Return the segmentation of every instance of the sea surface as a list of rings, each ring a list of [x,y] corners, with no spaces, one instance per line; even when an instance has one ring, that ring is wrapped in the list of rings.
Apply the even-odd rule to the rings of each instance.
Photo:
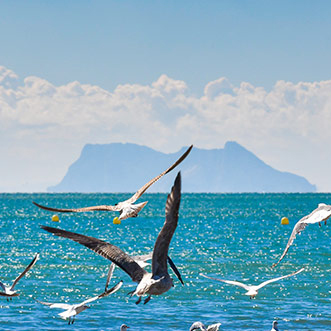
[[[63,310],[51,309],[35,301],[32,297],[42,301],[78,303],[103,292],[110,262],[92,251],[68,239],[56,237],[41,229],[40,225],[53,226],[99,238],[118,246],[130,255],[150,253],[164,221],[166,194],[145,194],[138,202],[149,201],[138,217],[125,220],[119,225],[113,225],[112,220],[116,213],[106,212],[59,214],[60,222],[52,222],[53,213],[39,209],[31,201],[55,207],[77,207],[110,204],[129,198],[131,194],[0,194],[0,280],[9,285],[24,269],[39,251],[40,258],[32,270],[16,286],[21,295],[8,302],[5,297],[0,297],[0,330],[119,330],[122,323],[127,323],[132,331],[188,330],[194,321],[201,321],[207,325],[218,322],[222,323],[221,330],[270,330],[273,319],[278,319],[280,330],[331,330],[331,225],[310,225],[297,237],[283,261],[274,270],[270,266],[277,261],[285,247],[294,225],[300,218],[309,213],[321,202],[331,204],[331,194],[182,194],[178,225],[168,253],[179,269],[185,282],[183,287],[176,278],[174,287],[162,296],[154,297],[149,303],[136,305],[137,297],[130,298],[127,294],[136,287],[128,275],[116,267],[110,287],[120,280],[124,281],[122,288],[114,294],[90,304],[91,308],[78,315],[74,324],[70,326],[57,315]],[[243,294],[245,289],[204,278],[200,273],[224,279],[241,281],[250,284],[258,284],[266,280],[294,272],[304,266],[305,271],[295,276],[268,285],[260,290],[258,296],[252,300]],[[290,225],[281,225],[281,219],[284,215],[290,219]]]

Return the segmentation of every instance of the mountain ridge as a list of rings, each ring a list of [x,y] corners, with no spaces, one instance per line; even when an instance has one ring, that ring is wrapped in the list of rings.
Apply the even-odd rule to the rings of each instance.
[[[194,147],[189,155],[180,165],[149,188],[148,192],[167,192],[177,172],[181,169],[183,180],[183,192],[232,193],[255,192],[316,192],[316,187],[308,182],[304,177],[287,172],[278,171],[260,159],[255,155],[234,141],[227,141],[223,149],[202,149]],[[113,143],[109,144],[87,144],[83,147],[80,157],[69,168],[66,174],[60,183],[48,188],[48,192],[114,192],[118,193],[129,192],[134,192],[155,176],[162,172],[179,158],[183,154],[187,147],[182,147],[178,152],[167,154],[157,151],[146,146],[129,143]]]

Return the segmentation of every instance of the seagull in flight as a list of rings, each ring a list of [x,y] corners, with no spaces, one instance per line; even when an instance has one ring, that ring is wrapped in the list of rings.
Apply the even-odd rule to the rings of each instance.
[[[37,261],[39,257],[39,253],[37,253],[34,258],[21,274],[16,278],[11,286],[8,286],[4,285],[0,280],[0,287],[1,287],[3,291],[0,291],[0,296],[4,296],[7,297],[7,301],[13,297],[21,295],[15,291],[14,288],[18,282],[34,265]]]
[[[152,251],[151,253],[143,255],[139,255],[133,256],[132,257],[137,264],[141,267],[144,268],[149,265],[151,264],[147,262],[147,261],[152,259],[153,253]],[[180,273],[176,266],[169,256],[168,255],[167,260],[167,261],[181,283],[184,286],[184,282]],[[105,288],[105,290],[107,290],[109,282],[109,281],[112,277],[115,268],[115,264],[112,262],[110,266],[108,271],[107,280]]]
[[[203,274],[200,274],[204,277],[214,280],[226,283],[231,285],[235,285],[243,288],[247,291],[244,295],[250,296],[250,299],[254,298],[258,294],[258,290],[267,285],[273,282],[296,275],[304,270],[304,268],[301,268],[301,269],[297,271],[287,275],[268,280],[256,286],[252,285],[247,285],[243,283],[237,281],[225,280],[208,276]]]
[[[289,239],[285,249],[283,253],[278,261],[271,266],[274,267],[284,258],[293,242],[296,237],[296,235],[301,233],[305,228],[308,224],[313,224],[318,222],[321,227],[321,222],[325,221],[325,225],[327,220],[331,215],[331,205],[327,205],[323,203],[320,203],[317,208],[310,213],[310,214],[305,216],[298,221],[295,225],[292,231],[292,233]]]
[[[96,238],[91,237],[59,229],[46,226],[40,226],[45,230],[58,236],[68,238],[81,244],[89,248],[98,254],[106,258],[114,263],[128,274],[134,282],[138,283],[136,289],[130,293],[132,296],[136,294],[139,298],[136,304],[140,303],[143,295],[149,295],[144,301],[145,305],[151,299],[151,295],[160,295],[168,291],[173,285],[173,279],[168,275],[167,262],[168,251],[170,243],[178,223],[178,215],[181,196],[181,176],[179,172],[176,178],[170,194],[168,195],[166,203],[165,214],[166,215],[164,224],[156,240],[153,251],[152,262],[152,273],[148,272],[143,268],[131,257],[116,246]]]
[[[99,295],[88,299],[78,304],[73,304],[73,305],[65,303],[52,303],[40,301],[36,299],[33,299],[36,301],[51,308],[56,308],[63,309],[64,311],[58,314],[62,319],[67,320],[68,318],[68,324],[73,324],[75,320],[76,315],[77,315],[88,308],[90,308],[87,304],[94,301],[105,297],[115,292],[122,286],[123,282],[121,281],[115,285],[115,286]]]
[[[219,331],[221,323],[217,323],[210,325],[206,328],[205,325],[201,322],[195,322],[191,325],[190,330],[191,331],[197,330],[206,331]]]
[[[116,211],[120,213],[119,217],[115,217],[113,221],[115,224],[119,223],[123,220],[132,217],[137,217],[139,212],[142,210],[147,203],[147,201],[138,204],[134,204],[152,184],[153,184],[166,174],[168,173],[181,163],[188,155],[193,147],[192,144],[186,151],[176,162],[163,172],[157,176],[152,179],[138,190],[133,196],[126,200],[118,203],[115,205],[102,205],[98,206],[86,207],[74,209],[66,209],[54,208],[41,205],[35,202],[32,203],[42,209],[48,210],[48,211],[69,213],[70,212],[77,212],[100,211]]]

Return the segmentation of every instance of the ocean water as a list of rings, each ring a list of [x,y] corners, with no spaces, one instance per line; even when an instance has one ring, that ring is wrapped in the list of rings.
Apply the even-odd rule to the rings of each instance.
[[[103,291],[110,262],[84,247],[70,240],[53,236],[40,228],[41,224],[57,227],[106,240],[130,254],[136,255],[150,252],[164,221],[166,194],[145,194],[140,201],[150,201],[137,218],[124,220],[121,225],[115,225],[111,222],[116,213],[100,212],[60,214],[60,223],[51,222],[52,213],[38,209],[31,201],[56,207],[75,207],[113,203],[128,198],[130,194],[0,194],[0,269],[0,281],[10,284],[28,264],[36,253],[40,251],[40,258],[32,270],[15,287],[22,294],[8,303],[4,297],[0,297],[0,330],[119,330],[121,323],[129,324],[131,330],[188,330],[194,321],[201,321],[207,325],[216,322],[222,322],[221,330],[270,330],[273,319],[279,319],[279,330],[331,330],[331,250],[330,225],[309,225],[297,238],[283,261],[274,270],[270,267],[281,255],[295,223],[302,217],[315,209],[320,202],[331,204],[331,194],[183,194],[180,208],[179,223],[170,247],[169,254],[179,269],[185,282],[183,287],[177,279],[173,288],[162,296],[155,297],[147,304],[135,304],[136,299],[127,296],[136,286],[121,269],[116,268],[110,287],[122,279],[125,283],[115,294],[90,304],[91,308],[78,315],[74,324],[70,326],[57,315],[63,310],[51,309],[36,302],[31,297],[44,301],[78,303]],[[200,273],[225,279],[241,281],[250,284],[258,284],[268,279],[291,273],[304,266],[306,270],[296,276],[273,283],[261,289],[255,300],[245,296],[242,288],[206,279]],[[280,221],[283,216],[289,217],[290,225],[281,225]]]

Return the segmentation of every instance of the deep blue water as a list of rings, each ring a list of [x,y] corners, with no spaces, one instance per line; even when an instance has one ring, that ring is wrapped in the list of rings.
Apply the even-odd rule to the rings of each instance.
[[[316,208],[320,201],[331,205],[331,194],[182,194],[179,223],[171,245],[169,254],[180,270],[185,282],[184,287],[176,279],[175,287],[163,295],[152,299],[147,305],[135,305],[136,298],[128,298],[127,293],[135,288],[135,284],[122,270],[116,268],[111,285],[123,278],[124,284],[118,292],[104,299],[91,303],[91,308],[78,315],[75,324],[70,326],[57,315],[61,310],[48,308],[34,301],[30,295],[42,301],[78,303],[103,291],[110,262],[84,247],[67,239],[56,237],[40,229],[40,224],[54,226],[103,239],[118,246],[129,254],[144,254],[150,251],[163,224],[166,194],[146,194],[142,197],[149,202],[137,218],[123,221],[121,225],[115,225],[111,222],[116,213],[98,212],[67,214],[60,214],[60,223],[51,222],[52,213],[38,209],[32,204],[32,200],[55,207],[77,207],[102,204],[111,204],[129,197],[129,194],[0,194],[0,212],[1,246],[0,255],[1,281],[7,284],[12,282],[31,260],[36,253],[40,252],[40,259],[28,275],[19,282],[16,289],[22,294],[10,302],[0,296],[0,330],[119,330],[121,323],[129,324],[132,330],[188,330],[193,322],[199,320],[207,324],[222,322],[222,330],[270,330],[273,319],[278,318],[280,330],[331,330],[331,298],[330,277],[331,267],[330,226],[309,225],[302,234],[298,236],[285,259],[273,270],[270,266],[278,259],[284,249],[295,222]],[[269,285],[261,289],[256,299],[250,300],[241,288],[206,279],[200,276],[200,272],[212,276],[254,284],[298,270],[303,266],[307,268],[299,275]],[[283,216],[290,218],[290,225],[279,225]]]

